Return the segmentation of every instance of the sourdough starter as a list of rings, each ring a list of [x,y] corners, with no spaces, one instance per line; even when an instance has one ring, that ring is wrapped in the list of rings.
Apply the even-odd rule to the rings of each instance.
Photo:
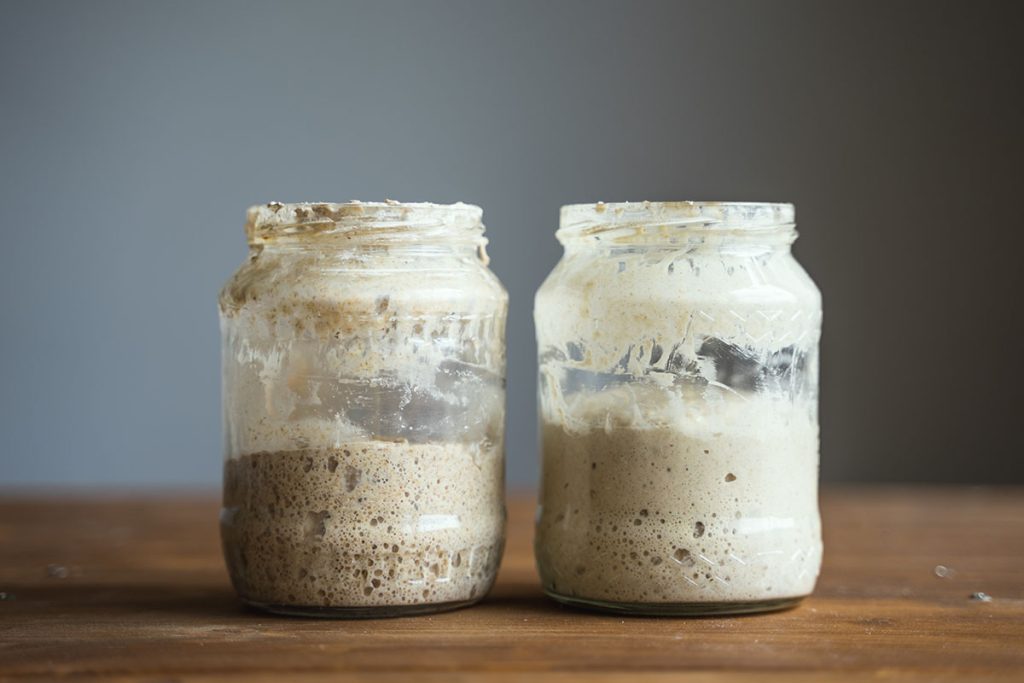
[[[502,464],[499,454],[460,445],[420,445],[377,442],[349,443],[344,448],[252,454],[226,462],[222,531],[229,568],[240,594],[253,603],[276,605],[365,607],[466,602],[481,596],[489,590],[502,550],[503,511],[494,502],[502,498]]]
[[[817,509],[817,428],[807,411],[766,403],[762,405],[729,405],[715,419],[641,428],[619,424],[578,432],[550,423],[544,426],[543,510],[537,532],[538,559],[546,589],[556,594],[608,602],[655,603],[749,602],[804,596],[813,590],[821,555],[820,527]]]

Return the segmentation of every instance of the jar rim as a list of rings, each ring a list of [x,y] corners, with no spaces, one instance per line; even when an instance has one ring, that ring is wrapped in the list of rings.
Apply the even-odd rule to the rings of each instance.
[[[560,242],[591,238],[599,240],[606,233],[617,233],[624,240],[628,235],[652,229],[672,229],[717,232],[793,232],[795,227],[795,206],[790,203],[768,202],[705,201],[642,201],[638,202],[601,202],[561,206],[559,230],[555,233]]]
[[[387,200],[381,202],[352,200],[347,202],[304,202],[292,203],[270,202],[248,208],[245,229],[250,244],[262,243],[279,238],[334,235],[350,239],[361,238],[380,241],[419,240],[432,237],[476,243],[483,242],[482,208],[466,203],[440,204],[425,202],[402,202]]]

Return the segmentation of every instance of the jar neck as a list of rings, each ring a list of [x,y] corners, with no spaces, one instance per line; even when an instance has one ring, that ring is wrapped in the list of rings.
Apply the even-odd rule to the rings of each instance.
[[[442,205],[419,203],[388,202],[313,203],[283,204],[275,202],[250,208],[247,215],[246,232],[250,247],[286,251],[349,252],[359,250],[370,252],[424,252],[445,253],[482,252],[486,242],[480,207],[463,204]]]
[[[485,247],[486,239],[477,244],[457,242],[448,244],[420,241],[396,242],[388,243],[331,239],[293,239],[276,239],[256,244],[250,244],[250,255],[266,254],[286,258],[290,257],[301,258],[315,257],[322,262],[341,261],[360,261],[370,263],[377,261],[400,261],[408,263],[434,264],[450,261],[479,261],[485,266],[489,264],[489,258]]]
[[[789,204],[700,202],[627,202],[563,206],[559,230],[555,235],[568,251],[575,252],[583,250],[655,250],[690,251],[701,249],[724,251],[756,252],[787,250],[796,238],[793,206]]]

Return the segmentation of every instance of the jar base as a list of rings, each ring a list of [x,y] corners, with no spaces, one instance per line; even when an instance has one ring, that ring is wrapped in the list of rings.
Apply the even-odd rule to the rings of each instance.
[[[547,596],[567,606],[601,612],[635,616],[693,617],[750,614],[783,610],[797,606],[806,596],[779,598],[767,600],[678,603],[636,603],[607,601],[565,596],[545,590]]]
[[[478,603],[479,599],[426,604],[366,606],[313,606],[272,604],[243,600],[248,606],[267,612],[279,615],[295,617],[307,617],[329,619],[348,619],[352,620],[365,619],[391,618],[432,614],[460,609]]]

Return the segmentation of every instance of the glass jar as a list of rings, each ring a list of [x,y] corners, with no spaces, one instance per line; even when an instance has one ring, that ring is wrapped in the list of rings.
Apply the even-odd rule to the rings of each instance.
[[[755,612],[793,605],[813,590],[821,560],[820,522],[817,504],[818,456],[817,392],[821,302],[819,291],[789,251],[795,238],[793,205],[696,202],[571,205],[562,208],[558,237],[566,252],[537,294],[535,316],[539,346],[540,409],[543,432],[543,471],[535,550],[544,590],[558,601],[601,609],[648,614],[700,614]]]
[[[246,228],[251,254],[220,295],[225,439],[224,501],[220,519],[223,547],[232,582],[243,601],[271,611],[304,615],[368,617],[430,612],[467,605],[482,599],[493,583],[504,545],[505,289],[487,267],[481,210],[476,206],[353,202],[344,204],[271,204],[250,208]]]

